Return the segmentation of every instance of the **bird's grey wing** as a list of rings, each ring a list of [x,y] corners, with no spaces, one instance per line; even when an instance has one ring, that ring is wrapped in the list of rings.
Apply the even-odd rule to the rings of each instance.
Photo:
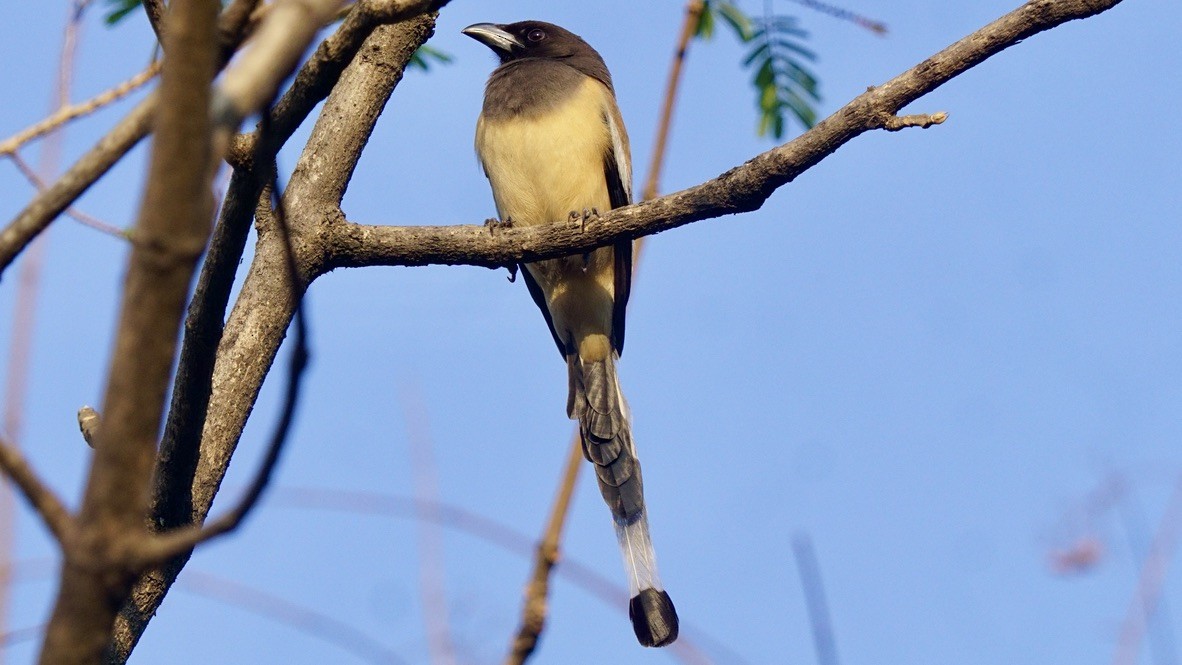
[[[565,358],[569,352],[555,329],[551,314],[547,305],[544,293],[541,287],[531,273],[527,265],[521,264],[519,272],[523,279],[531,296],[535,303],[541,311],[561,355]]]
[[[618,107],[613,100],[605,110],[605,120],[608,125],[612,141],[611,151],[605,154],[604,170],[610,202],[612,209],[630,205],[632,196],[632,175],[628,139]],[[626,304],[629,299],[632,273],[633,244],[631,239],[614,243],[614,295],[612,325],[612,344],[617,353],[622,353],[625,337]]]

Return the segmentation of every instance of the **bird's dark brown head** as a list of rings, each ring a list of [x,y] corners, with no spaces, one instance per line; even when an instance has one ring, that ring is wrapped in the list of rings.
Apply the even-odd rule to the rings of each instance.
[[[547,59],[560,59],[576,57],[591,57],[601,61],[599,54],[579,36],[556,25],[540,21],[529,20],[508,24],[479,23],[466,27],[462,32],[488,46],[500,59],[502,63],[532,58]]]

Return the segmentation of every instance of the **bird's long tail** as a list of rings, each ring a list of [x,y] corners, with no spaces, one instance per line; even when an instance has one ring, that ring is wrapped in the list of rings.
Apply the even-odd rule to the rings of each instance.
[[[633,444],[627,406],[620,389],[616,369],[615,353],[601,361],[583,362],[576,353],[570,356],[570,397],[568,408],[570,416],[578,420],[584,454],[593,463],[602,495],[612,512],[617,537],[629,579],[630,593],[629,615],[637,638],[645,646],[664,646],[673,642],[678,634],[678,618],[672,601],[660,584],[644,503],[641,469]]]

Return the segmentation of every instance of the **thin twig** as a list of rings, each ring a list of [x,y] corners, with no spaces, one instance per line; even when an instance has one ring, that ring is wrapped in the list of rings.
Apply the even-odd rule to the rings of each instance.
[[[802,533],[796,535],[791,541],[804,594],[815,647],[818,665],[838,665],[836,643],[833,633],[832,624],[819,567],[811,538],[807,534]]]
[[[583,459],[582,445],[577,429],[572,437],[567,458],[543,536],[535,549],[533,569],[526,590],[521,622],[505,661],[506,665],[519,665],[525,662],[535,650],[546,622],[550,575],[559,559],[559,545]]]
[[[11,645],[35,639],[43,633],[47,624],[43,623],[6,631],[0,634],[0,650]]]
[[[234,0],[224,9],[219,21],[218,31],[223,45],[223,59],[227,61],[234,51],[249,35],[251,16],[261,0]]]
[[[218,124],[226,131],[235,131],[242,119],[262,108],[277,96],[279,85],[293,70],[317,31],[333,17],[343,0],[287,0],[276,3],[255,33],[248,51],[226,71],[218,86],[218,95],[214,101]]]
[[[305,634],[333,644],[367,662],[379,664],[395,664],[408,662],[397,653],[359,630],[351,623],[312,608],[299,605],[265,591],[229,579],[190,569],[177,585],[182,590],[238,608],[291,627]]]
[[[176,585],[180,592],[212,600],[223,605],[243,610],[292,629],[302,634],[335,646],[368,662],[383,665],[405,663],[399,654],[346,622],[312,607],[302,606],[261,589],[203,571],[190,569]],[[18,560],[9,565],[0,565],[0,577],[22,582],[45,578],[53,574],[56,562],[51,558]],[[41,624],[0,634],[0,652],[13,644],[35,638],[46,628]]]
[[[689,46],[701,17],[704,6],[703,0],[690,0],[685,9],[685,17],[670,68],[650,166],[645,185],[642,191],[643,200],[655,199],[659,194],[661,174],[667,151],[667,142],[684,63]]]
[[[839,19],[849,21],[881,36],[885,36],[888,31],[886,24],[880,21],[866,17],[844,8],[815,0],[792,0],[792,1],[821,13],[827,14]]]
[[[1114,665],[1134,665],[1137,661],[1146,624],[1160,597],[1167,572],[1182,534],[1182,476],[1175,485],[1174,491],[1140,571],[1138,582],[1122,625],[1113,661]]]
[[[0,277],[17,255],[63,211],[125,155],[148,133],[156,108],[156,96],[153,92],[138,105],[51,185],[39,193],[7,226],[0,230]]]
[[[111,236],[125,240],[128,236],[126,231],[99,219],[75,207],[69,207],[64,211],[67,215],[84,225]],[[28,164],[17,152],[7,155],[25,178],[38,190],[43,190],[47,187],[45,182]]]
[[[4,440],[0,438],[0,470],[8,476],[59,543],[64,545],[73,532],[74,520],[62,501],[31,467],[24,455],[16,448]]]
[[[10,223],[0,231],[0,278],[16,256],[66,208],[128,153],[149,131],[156,112],[157,95],[153,92],[143,100],[57,180],[26,205]],[[222,39],[219,67],[224,66],[242,40],[242,33],[236,10],[249,4],[253,0],[235,0],[219,21],[218,29]]]
[[[157,60],[144,70],[124,82],[81,103],[61,107],[51,115],[19,132],[0,143],[0,156],[11,154],[28,142],[46,134],[71,121],[88,115],[124,97],[152,80],[160,71],[161,61]]]
[[[1136,561],[1142,561],[1146,559],[1149,549],[1149,531],[1134,486],[1119,474],[1112,473],[1106,484],[1115,488],[1107,493],[1113,496],[1110,503],[1114,505],[1123,525],[1130,552]],[[1144,608],[1144,619],[1149,635],[1149,640],[1152,650],[1152,665],[1175,665],[1179,660],[1169,605],[1165,596],[1158,596],[1152,605]]]
[[[309,488],[279,487],[272,494],[269,505],[299,509],[399,517],[413,520],[426,518],[525,558],[534,557],[537,549],[531,536],[510,526],[457,505],[441,502],[425,515],[419,512],[414,498],[374,492]],[[563,558],[561,565],[554,568],[555,573],[591,595],[615,611],[624,611],[629,591],[576,558]],[[725,662],[740,664],[744,662],[741,656],[708,636],[700,628],[682,622],[680,638],[664,650],[682,662],[693,665],[704,665],[711,662],[704,654],[701,644],[723,657]]]
[[[912,127],[923,128],[927,128],[938,124],[942,124],[947,118],[947,112],[938,112],[933,114],[920,114],[901,116],[894,115],[885,120],[883,125],[883,129],[893,132]]]
[[[416,506],[420,513],[419,526],[419,554],[420,588],[431,665],[451,665],[457,662],[451,634],[445,579],[443,538],[437,516],[430,514],[436,510],[439,502],[439,486],[436,466],[433,458],[432,441],[428,428],[426,407],[418,389],[403,388],[402,400],[410,448]]]
[[[23,435],[23,422],[36,327],[35,316],[46,251],[46,240],[42,239],[28,253],[20,269],[13,329],[9,356],[10,360],[5,388],[6,398],[3,417],[4,428],[14,446],[20,446]],[[75,0],[65,22],[56,78],[50,105],[51,112],[67,107],[69,102],[81,26],[90,0]],[[9,559],[13,550],[14,530],[11,493],[5,491],[0,498],[0,559]],[[40,147],[39,170],[48,176],[59,170],[65,132],[54,132]],[[6,585],[0,591],[0,628],[6,625],[8,598],[8,589]],[[20,170],[36,177],[36,172],[14,153],[10,153]]]

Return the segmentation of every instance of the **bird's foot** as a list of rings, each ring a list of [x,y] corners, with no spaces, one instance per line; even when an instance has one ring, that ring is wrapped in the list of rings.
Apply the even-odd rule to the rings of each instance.
[[[577,211],[571,211],[568,215],[568,222],[572,224],[579,224],[581,231],[585,231],[585,227],[588,221],[596,221],[600,218],[597,208],[584,208],[581,212]]]
[[[582,226],[581,230],[585,231],[585,227],[588,221],[598,221],[599,217],[598,209],[594,208],[584,209],[581,216],[581,222]]]
[[[515,282],[517,277],[519,265],[517,264],[513,264],[508,267],[509,274],[508,276],[508,280],[511,284]]]
[[[492,218],[485,220],[484,226],[489,230],[490,235],[494,235],[496,231],[509,229],[513,228],[513,223],[510,217],[503,220]]]

